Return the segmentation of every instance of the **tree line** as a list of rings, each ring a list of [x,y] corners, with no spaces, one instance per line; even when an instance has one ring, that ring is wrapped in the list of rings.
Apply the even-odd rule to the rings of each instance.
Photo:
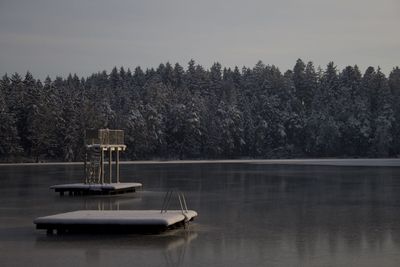
[[[67,78],[57,77],[52,81],[48,76],[43,82],[35,78],[28,71],[23,78],[17,73],[3,76],[0,82],[0,160],[5,161],[32,161],[49,160],[78,161],[83,159],[85,130],[102,128],[123,129],[128,150],[124,155],[126,159],[277,158],[312,157],[396,157],[400,155],[400,69],[395,67],[387,78],[379,68],[368,67],[363,75],[357,66],[349,66],[339,71],[332,61],[324,68],[315,68],[312,62],[305,63],[299,58],[293,68],[283,73],[274,65],[266,65],[260,61],[252,68],[224,68],[218,63],[214,63],[208,70],[191,60],[186,68],[168,63],[144,70],[138,66],[133,70],[114,67],[110,73],[104,71],[93,74],[85,79],[71,74]]]

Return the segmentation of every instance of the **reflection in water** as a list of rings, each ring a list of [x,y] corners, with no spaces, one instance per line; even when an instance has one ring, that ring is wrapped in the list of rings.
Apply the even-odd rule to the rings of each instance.
[[[167,266],[182,266],[183,263],[185,258],[186,250],[188,246],[193,240],[197,238],[197,233],[196,233],[189,230],[182,233],[184,233],[183,238],[174,242],[169,243],[165,250],[164,251],[165,262],[167,263]]]
[[[70,266],[97,265],[178,266],[263,266],[397,266],[400,259],[400,168],[388,167],[279,166],[256,164],[155,164],[151,165],[122,165],[123,177],[135,177],[125,181],[143,183],[145,190],[138,193],[118,196],[59,197],[48,190],[48,186],[54,184],[79,181],[80,166],[27,167],[16,169],[0,168],[0,223],[0,250],[6,246],[8,253],[0,253],[0,262],[5,263],[13,262],[17,265],[45,265]],[[144,235],[120,236],[60,236],[48,237],[42,232],[34,231],[32,221],[34,217],[80,209],[160,209],[165,192],[172,188],[178,188],[186,194],[189,209],[198,210],[199,216],[191,226],[192,231],[182,230],[159,236]],[[60,258],[68,257],[68,262],[58,262]],[[23,181],[30,181],[22,191]],[[27,253],[18,255],[22,247]],[[190,243],[191,236],[197,239]],[[70,181],[64,181],[66,175]]]
[[[100,266],[104,263],[110,261],[110,254],[114,258],[114,262],[117,263],[120,257],[128,255],[134,266],[136,260],[130,254],[139,250],[144,254],[155,251],[159,252],[158,257],[151,253],[153,258],[163,258],[166,266],[182,266],[185,259],[186,248],[197,238],[198,234],[190,229],[186,230],[179,229],[170,231],[159,235],[108,235],[100,236],[86,235],[37,236],[35,244],[35,249],[39,250],[43,250],[50,254],[54,251],[79,251],[84,252],[84,260],[87,266]]]
[[[136,203],[140,203],[141,199],[141,193],[132,194],[121,196],[102,196],[80,197],[83,204],[81,209],[88,210],[123,210],[128,208]]]
[[[219,192],[226,199],[231,199],[220,206],[210,205],[215,210],[222,212],[229,213],[229,217],[235,217],[234,213],[238,212],[237,220],[247,224],[249,228],[243,228],[241,224],[232,224],[229,232],[237,234],[244,239],[257,235],[257,241],[262,235],[269,241],[265,244],[284,245],[294,244],[299,257],[312,256],[318,253],[318,249],[329,246],[329,251],[334,253],[340,246],[352,251],[359,251],[367,246],[367,249],[373,249],[381,246],[386,242],[391,242],[393,229],[399,230],[398,195],[398,188],[394,189],[393,184],[386,186],[378,184],[379,179],[386,179],[388,176],[354,176],[350,173],[335,174],[335,181],[330,178],[330,169],[324,171],[320,173],[314,172],[312,177],[303,177],[300,173],[292,174],[286,171],[281,179],[277,179],[280,173],[278,172],[271,176],[260,173],[253,176],[253,184],[248,187],[248,179],[244,180],[236,179],[238,183],[227,190],[223,189]],[[257,179],[263,175],[265,179]],[[233,189],[236,193],[232,194]]]

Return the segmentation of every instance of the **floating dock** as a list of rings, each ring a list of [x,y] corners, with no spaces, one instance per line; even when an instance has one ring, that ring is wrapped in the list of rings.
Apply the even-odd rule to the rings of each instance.
[[[85,156],[84,165],[83,182],[81,183],[54,185],[49,187],[62,195],[67,192],[70,195],[111,195],[135,192],[137,188],[142,187],[142,183],[120,183],[120,152],[126,151],[126,146],[124,143],[124,132],[121,130],[100,129],[98,130],[85,130]],[[106,171],[105,166],[106,158],[108,155],[108,171]],[[113,169],[113,159],[115,159],[115,174]],[[113,182],[113,172],[116,176]]]
[[[36,218],[34,222],[36,229],[46,229],[48,234],[52,234],[54,230],[59,234],[66,233],[81,232],[86,233],[90,232],[113,233],[129,232],[134,233],[147,233],[162,232],[171,229],[184,226],[191,221],[197,216],[197,212],[190,210],[185,211],[179,210],[169,210],[166,212],[160,212],[160,210],[111,210],[107,211],[91,210],[80,210],[77,211]]]
[[[127,193],[136,192],[137,189],[142,187],[142,183],[120,183],[98,184],[75,183],[73,184],[64,184],[51,186],[50,189],[52,189],[59,193],[63,196],[66,192],[70,195],[111,195]]]

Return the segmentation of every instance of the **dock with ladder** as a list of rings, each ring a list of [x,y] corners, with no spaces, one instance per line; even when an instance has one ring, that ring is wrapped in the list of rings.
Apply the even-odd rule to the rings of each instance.
[[[33,221],[37,229],[46,230],[48,234],[53,234],[55,230],[57,234],[70,233],[130,233],[157,233],[180,227],[184,227],[198,215],[196,211],[192,210],[188,210],[185,197],[181,192],[175,192],[180,206],[180,210],[168,210],[174,191],[169,191],[165,195],[161,210],[81,210],[42,217],[37,218]]]

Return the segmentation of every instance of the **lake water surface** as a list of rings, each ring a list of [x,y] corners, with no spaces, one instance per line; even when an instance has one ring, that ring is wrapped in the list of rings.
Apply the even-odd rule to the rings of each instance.
[[[121,167],[122,182],[143,182],[144,188],[138,193],[114,196],[61,197],[47,188],[53,184],[80,182],[82,165],[21,166],[0,166],[0,266],[235,266],[400,266],[400,167],[375,167],[276,165],[247,162],[246,163],[126,164]],[[32,220],[37,217],[81,209],[160,209],[166,190],[177,188],[185,192],[189,208],[197,211],[200,215],[188,228],[170,231],[160,235],[59,235],[47,236],[45,231],[36,230]],[[179,208],[176,201],[173,208]]]

